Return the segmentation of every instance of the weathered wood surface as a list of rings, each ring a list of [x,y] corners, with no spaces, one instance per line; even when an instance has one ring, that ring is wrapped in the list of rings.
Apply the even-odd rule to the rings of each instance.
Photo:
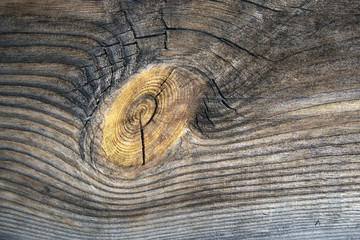
[[[360,77],[360,4],[358,0],[226,1],[126,1],[80,1],[0,0],[0,190],[0,239],[215,239],[222,238],[245,239],[360,239]],[[199,99],[196,114],[182,135],[157,163],[126,169],[107,161],[101,147],[104,112],[108,109],[118,87],[142,69],[157,63],[187,69],[206,81],[206,94]]]

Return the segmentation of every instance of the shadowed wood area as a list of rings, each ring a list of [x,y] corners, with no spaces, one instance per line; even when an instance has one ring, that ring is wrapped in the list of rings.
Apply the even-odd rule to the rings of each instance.
[[[360,239],[360,2],[356,0],[221,0],[217,1],[203,0],[101,0],[96,1],[0,0],[0,239],[317,239]]]

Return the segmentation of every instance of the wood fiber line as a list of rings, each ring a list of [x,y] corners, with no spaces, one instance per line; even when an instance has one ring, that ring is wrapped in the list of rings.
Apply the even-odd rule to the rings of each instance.
[[[206,212],[210,210],[219,215],[220,220],[222,217],[224,220],[228,217],[227,213],[229,211],[221,212],[221,208],[222,210],[224,206],[219,206],[217,207],[213,207],[208,209],[204,209],[204,210],[201,215],[195,214],[197,215],[191,214],[194,218],[191,219],[206,219]],[[326,210],[319,208],[319,206],[313,206],[308,204],[308,202],[304,202],[304,205],[308,206],[307,208],[298,208],[299,212],[306,210],[316,207],[325,213],[327,212],[330,213],[334,211],[340,207],[338,207],[332,208],[330,203],[328,203],[329,208]],[[176,222],[183,223],[190,220],[186,220],[186,214],[190,214],[190,212],[186,211],[176,217],[174,214],[168,216],[164,219],[162,219],[162,221],[166,221],[167,217],[175,219],[174,220],[179,218],[180,216],[181,221],[175,221],[172,225],[176,225],[178,223]],[[136,225],[129,228],[145,228],[144,230],[148,228],[151,228],[151,226],[145,226],[141,225],[141,222]],[[251,213],[247,216],[245,212],[242,217],[246,222],[247,218],[251,218]],[[114,229],[119,225],[116,225],[110,226],[110,225],[105,228],[110,229]],[[232,206],[232,204],[230,204],[226,205],[230,208],[234,208],[235,209],[239,207],[240,206]],[[155,224],[156,219],[155,221],[153,221],[155,226],[158,225],[165,224],[162,222],[158,222],[160,223]],[[267,210],[273,211],[276,209],[268,209]],[[254,212],[258,212],[250,209],[249,212],[253,211]],[[264,211],[264,208],[262,211],[260,208],[260,212]],[[351,211],[348,215],[352,215]],[[91,221],[87,224],[92,224]],[[328,199],[329,202],[332,199]],[[83,221],[86,222],[85,218]],[[256,225],[255,223],[252,224]],[[158,217],[157,220],[159,220]],[[119,224],[119,222],[116,223]],[[185,215],[183,214],[186,213]]]
[[[251,169],[251,166],[242,169],[248,173],[246,174],[243,173],[238,175],[241,179],[234,179],[234,184],[238,181],[244,181],[246,182],[255,181],[255,177],[260,179],[265,178],[274,179],[279,178],[277,179],[281,180],[280,175],[291,177],[289,176],[293,175],[288,173],[292,171],[294,176],[298,176],[300,181],[302,179],[307,180],[308,178],[304,172],[300,172],[296,171],[295,167],[290,167],[284,168],[282,165],[284,164],[279,164],[279,167],[270,169],[267,171],[260,171],[250,172],[246,169]],[[197,181],[205,179],[199,177],[187,182],[187,189],[181,189],[181,184],[184,183],[184,178],[187,175],[181,174],[175,179],[167,179],[163,187],[166,191],[168,187],[170,192],[177,191],[181,190],[182,192],[191,190],[191,187],[196,187]],[[325,159],[323,158],[321,163],[308,165],[298,165],[306,168],[308,167],[314,169],[308,173],[313,172],[317,174],[326,174],[333,167],[338,166],[337,168],[343,170],[339,170],[335,172],[347,171],[348,170],[353,172],[356,167],[353,163],[349,163],[349,169],[344,168],[339,165],[339,163],[335,163],[329,162],[328,164],[323,162]],[[231,167],[225,168],[219,169],[214,168],[214,169],[212,174],[208,173],[208,175],[213,177],[214,181],[213,185],[217,186],[216,180],[221,182],[223,181],[225,182],[227,178],[233,177],[237,174],[231,171]],[[122,198],[118,198],[107,193],[107,198],[111,199],[111,201],[125,201],[130,198],[135,199],[135,193],[129,194],[122,193]],[[100,201],[107,202],[106,199],[102,198],[102,195],[96,196],[99,194],[96,192],[92,192],[93,200],[98,199]],[[202,174],[207,172],[205,171],[201,171],[201,168],[200,171],[187,172],[188,175]],[[220,171],[228,170],[229,173],[220,176],[216,175],[216,171]],[[156,195],[156,189],[153,187],[147,191],[153,193],[154,191]],[[328,168],[328,170],[321,171],[321,164]],[[143,201],[140,196],[136,202]],[[203,187],[207,187],[210,183],[206,183]],[[73,186],[80,190],[79,186]],[[145,193],[147,192],[142,191],[138,193]],[[299,178],[302,174],[304,177]],[[71,184],[66,182],[63,184]],[[81,192],[80,195],[78,193],[77,196],[81,196]],[[251,175],[251,178],[246,175]],[[151,196],[148,193],[147,196]]]
[[[305,1],[210,1],[206,0],[174,1],[130,1],[126,0],[94,1],[6,1],[0,3],[0,239],[308,239],[357,239],[360,235],[360,185],[359,144],[360,140],[359,37],[359,2],[350,0]]]

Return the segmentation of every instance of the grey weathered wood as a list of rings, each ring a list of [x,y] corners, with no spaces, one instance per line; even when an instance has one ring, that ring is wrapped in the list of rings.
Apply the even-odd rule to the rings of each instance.
[[[310,1],[198,1],[20,1],[1,0],[0,5],[0,179],[0,239],[7,239],[261,239],[360,239],[360,234],[360,122],[360,47],[359,1],[344,0]],[[160,164],[134,169],[123,169],[107,162],[101,149],[102,116],[117,85],[123,83],[141,69],[158,63],[187,68],[207,81],[208,89],[188,130],[172,147]]]

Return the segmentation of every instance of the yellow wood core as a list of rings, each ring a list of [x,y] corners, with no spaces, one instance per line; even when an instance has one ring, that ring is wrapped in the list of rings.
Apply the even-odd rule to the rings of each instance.
[[[124,167],[138,166],[146,163],[162,155],[170,146],[182,133],[189,119],[192,115],[199,92],[199,85],[195,75],[187,70],[181,68],[165,67],[153,67],[142,72],[124,86],[105,116],[105,126],[103,132],[103,139],[102,144],[107,157],[112,161]]]

